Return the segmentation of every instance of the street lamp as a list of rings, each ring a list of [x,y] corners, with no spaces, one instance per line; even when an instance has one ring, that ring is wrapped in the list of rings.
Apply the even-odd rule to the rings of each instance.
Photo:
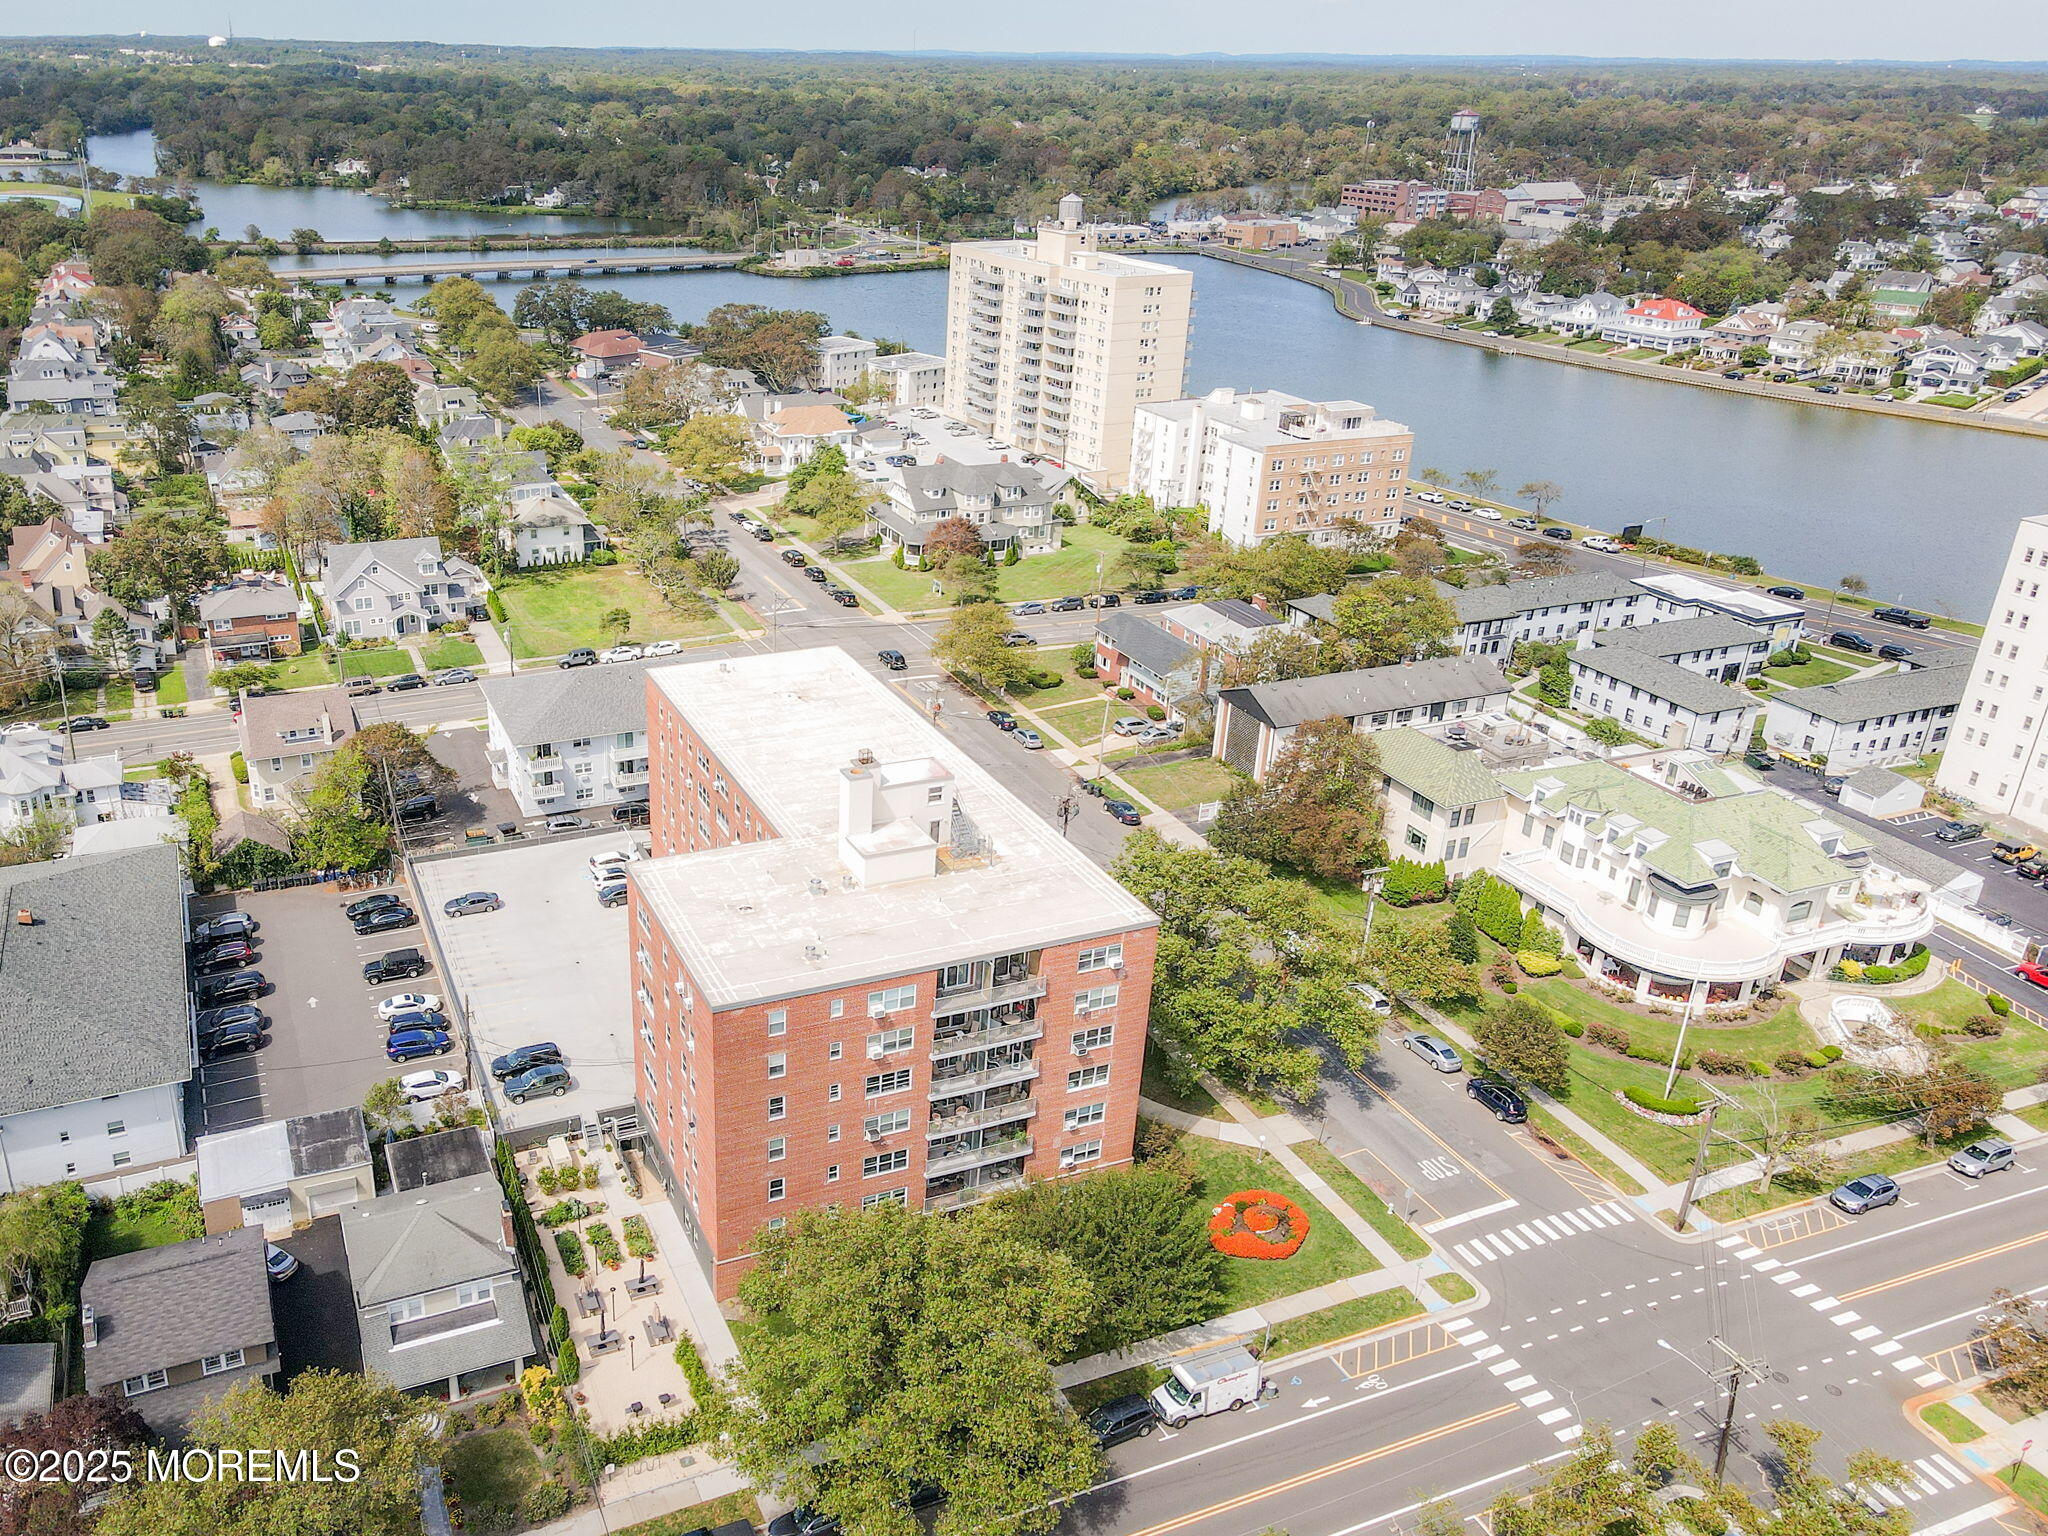
[[[1645,520],[1642,526],[1644,530],[1653,525],[1668,521],[1669,514],[1661,514],[1655,517]],[[1649,552],[1645,546],[1641,551],[1641,562],[1638,570],[1646,570],[1649,562]]]

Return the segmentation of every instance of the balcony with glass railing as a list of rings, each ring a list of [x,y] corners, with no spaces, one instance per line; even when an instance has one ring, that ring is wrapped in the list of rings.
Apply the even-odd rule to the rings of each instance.
[[[976,1028],[962,1029],[934,1038],[929,1058],[937,1061],[973,1051],[1014,1043],[1041,1039],[1044,1034],[1043,1022],[1034,1018],[1011,1018]]]
[[[980,1090],[1035,1081],[1040,1074],[1036,1062],[1026,1057],[1018,1060],[963,1067],[952,1072],[942,1074],[936,1069],[926,1096],[933,1100],[957,1096]]]
[[[1039,1106],[1026,1087],[1019,1086],[935,1102],[925,1131],[928,1138],[947,1137],[990,1126],[1028,1120],[1035,1117]]]
[[[1032,1139],[1024,1134],[991,1136],[979,1145],[948,1146],[944,1143],[934,1144],[925,1169],[928,1178],[939,1178],[948,1174],[963,1172],[1012,1159],[1021,1159],[1029,1156],[1033,1147]]]

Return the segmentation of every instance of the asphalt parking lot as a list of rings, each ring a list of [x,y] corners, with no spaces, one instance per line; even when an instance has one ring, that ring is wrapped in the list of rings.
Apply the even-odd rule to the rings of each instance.
[[[645,840],[646,833],[619,828],[606,835],[570,837],[548,842],[517,843],[418,865],[417,874],[450,969],[450,981],[472,1036],[478,1065],[522,1045],[551,1040],[561,1047],[574,1083],[570,1093],[518,1105],[498,1098],[504,1124],[516,1129],[628,1108],[635,1100],[629,996],[627,908],[600,908],[586,870],[590,856]],[[440,915],[444,900],[474,890],[494,891],[505,903],[498,911],[452,919]]]
[[[233,910],[244,910],[260,922],[257,966],[271,986],[257,1002],[271,1021],[265,1044],[260,1050],[229,1054],[203,1064],[194,1080],[197,1102],[190,1120],[199,1135],[231,1130],[257,1123],[360,1103],[377,1080],[423,1066],[448,1065],[462,1071],[459,1054],[399,1069],[385,1059],[383,1047],[387,1032],[373,1010],[380,998],[402,990],[441,991],[438,975],[374,988],[362,981],[361,968],[364,961],[390,950],[424,945],[424,931],[416,928],[358,938],[341,908],[371,891],[338,892],[327,884],[277,891],[195,899],[195,921]]]

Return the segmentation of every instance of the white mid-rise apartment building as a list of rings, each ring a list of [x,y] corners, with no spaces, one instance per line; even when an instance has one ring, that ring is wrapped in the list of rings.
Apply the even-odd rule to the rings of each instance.
[[[1983,812],[2011,818],[2034,831],[2048,831],[2048,596],[2048,514],[2021,519],[1936,776],[1936,787]]]
[[[1415,436],[1407,426],[1379,418],[1371,406],[1348,400],[1314,402],[1280,391],[1239,391],[1221,387],[1204,396],[1139,405],[1134,422],[1129,487],[1165,507],[1200,506],[1207,509],[1209,528],[1240,547],[1291,533],[1325,545],[1341,540],[1344,522],[1364,524],[1390,539],[1397,530]]]
[[[1122,491],[1130,460],[1133,417],[1141,403],[1183,395],[1193,282],[1191,273],[1165,263],[1103,252],[1081,224],[1081,198],[1071,194],[1061,200],[1059,223],[1042,227],[1032,240],[957,243],[951,247],[945,412],[1017,447],[1053,458],[1097,491]]]

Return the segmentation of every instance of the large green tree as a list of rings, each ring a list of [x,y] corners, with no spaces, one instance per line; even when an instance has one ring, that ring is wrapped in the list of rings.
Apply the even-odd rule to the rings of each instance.
[[[177,613],[188,612],[197,594],[231,569],[232,556],[226,542],[224,522],[210,512],[147,507],[136,513],[113,541],[88,553],[88,562],[97,585],[104,593],[132,607],[156,598],[168,598]]]
[[[1546,1009],[1526,998],[1512,997],[1500,1000],[1474,1028],[1474,1036],[1489,1065],[1511,1077],[1553,1093],[1564,1091],[1569,1080],[1569,1052],[1562,1029]]]
[[[1346,719],[1308,721],[1295,729],[1261,781],[1242,778],[1222,802],[1211,839],[1220,850],[1282,864],[1321,878],[1356,880],[1367,866],[1384,861],[1382,777],[1377,748],[1370,734],[1355,731]]]
[[[1011,626],[1010,614],[998,604],[977,603],[957,607],[932,644],[933,657],[956,674],[979,683],[983,688],[1003,690],[1016,688],[1028,679],[1034,667],[1030,650],[1008,645],[1003,638]]]
[[[1385,575],[1340,591],[1332,607],[1332,628],[1349,643],[1351,664],[1357,667],[1387,666],[1446,654],[1448,637],[1457,629],[1456,613],[1448,599],[1427,579],[1399,575]]]
[[[716,1418],[735,1464],[752,1479],[801,1504],[831,1513],[863,1536],[915,1536],[918,1521],[902,1501],[914,1482],[937,1483],[948,1496],[936,1523],[940,1536],[1042,1532],[1057,1524],[1066,1498],[1088,1484],[1098,1464],[1092,1438],[1054,1393],[1050,1364],[1068,1354],[1089,1324],[1095,1293],[1079,1266],[985,1220],[934,1221],[887,1200],[871,1209],[797,1212],[784,1228],[761,1234],[759,1263],[741,1283],[740,1298],[755,1316],[774,1323],[751,1331]]]

